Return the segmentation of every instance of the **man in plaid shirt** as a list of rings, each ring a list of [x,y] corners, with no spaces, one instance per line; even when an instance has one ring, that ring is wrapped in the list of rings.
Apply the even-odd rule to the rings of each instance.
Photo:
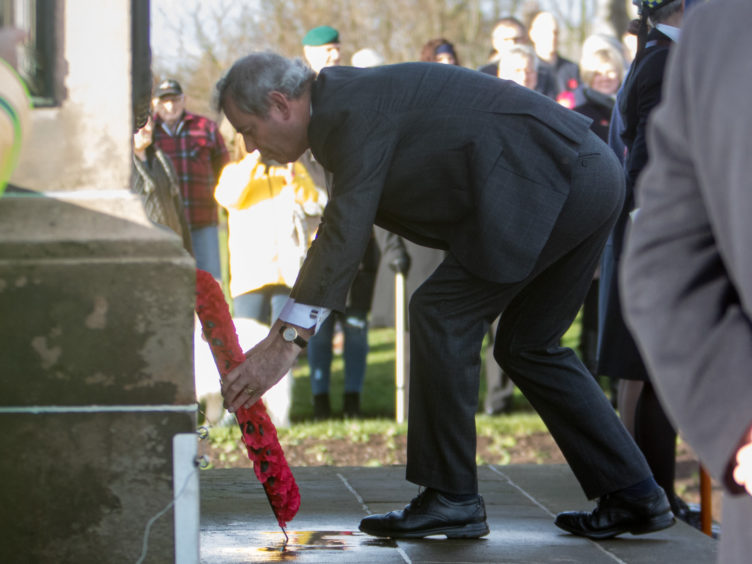
[[[154,103],[156,114],[154,121],[153,141],[170,159],[174,167],[179,183],[191,236],[197,267],[209,272],[217,279],[221,279],[218,233],[218,209],[213,194],[222,169],[229,161],[229,155],[216,123],[205,117],[185,111],[185,99],[180,83],[169,78],[160,83],[156,90]]]

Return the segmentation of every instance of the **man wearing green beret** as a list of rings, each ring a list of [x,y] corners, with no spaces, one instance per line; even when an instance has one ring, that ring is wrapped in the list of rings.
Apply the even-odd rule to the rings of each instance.
[[[349,291],[346,309],[343,314],[336,313],[323,322],[317,334],[309,340],[308,356],[315,419],[326,419],[331,416],[330,381],[335,325],[339,324],[342,328],[345,375],[343,410],[346,417],[356,417],[360,415],[360,397],[365,376],[368,347],[368,316],[370,311],[381,252],[372,233],[357,275]],[[340,66],[340,40],[338,30],[325,25],[310,29],[302,39],[305,59],[316,74],[326,67]],[[319,189],[328,192],[324,168],[308,149],[299,159]]]
[[[338,66],[340,63],[340,45],[339,34],[337,30],[329,26],[320,26],[310,30],[303,38],[302,42],[305,59],[315,72],[318,73],[324,68],[331,66]]]

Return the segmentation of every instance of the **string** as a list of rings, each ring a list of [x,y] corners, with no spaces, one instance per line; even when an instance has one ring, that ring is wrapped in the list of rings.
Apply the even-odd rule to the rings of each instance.
[[[149,519],[146,525],[142,542],[142,552],[136,564],[142,564],[147,556],[148,550],[148,541],[152,525],[163,515],[172,508],[175,503],[183,494],[190,481],[199,470],[207,466],[208,460],[206,456],[197,456],[193,461],[195,469],[187,475],[185,481],[181,487],[178,494],[161,510]]]
[[[198,473],[198,467],[188,475],[178,495],[173,498],[163,509],[149,519],[145,528],[142,544],[142,552],[140,557],[135,564],[142,564],[144,561],[148,552],[148,539],[152,525],[174,505],[177,499],[181,497],[190,480],[194,474]]]

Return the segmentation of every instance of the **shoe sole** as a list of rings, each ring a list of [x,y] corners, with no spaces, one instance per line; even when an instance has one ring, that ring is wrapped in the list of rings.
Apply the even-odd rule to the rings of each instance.
[[[428,536],[443,535],[450,539],[473,539],[482,537],[487,535],[491,532],[486,522],[481,522],[452,527],[439,527],[431,529],[416,531],[370,531],[360,527],[361,531],[372,536],[393,538],[400,539],[406,539],[423,538]]]
[[[676,520],[672,512],[670,511],[661,515],[651,518],[646,525],[635,529],[630,529],[630,533],[634,535],[639,535],[654,532],[668,528],[675,524]]]
[[[593,540],[606,540],[628,532],[633,535],[641,535],[656,532],[670,527],[676,523],[673,513],[669,512],[653,517],[646,523],[641,523],[639,527],[631,527],[627,526],[609,529],[601,531],[587,532],[576,530],[563,526],[558,523],[554,523],[560,528],[572,534],[579,536],[583,536]]]

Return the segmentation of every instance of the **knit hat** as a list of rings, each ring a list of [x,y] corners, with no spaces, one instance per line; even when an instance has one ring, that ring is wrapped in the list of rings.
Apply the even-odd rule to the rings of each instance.
[[[339,34],[337,30],[329,26],[319,26],[308,31],[302,40],[302,45],[307,46],[319,46],[334,43],[339,43]]]
[[[453,47],[450,43],[443,43],[436,47],[435,52],[436,55],[442,54],[446,54],[450,55],[456,59],[457,58],[456,53]]]

